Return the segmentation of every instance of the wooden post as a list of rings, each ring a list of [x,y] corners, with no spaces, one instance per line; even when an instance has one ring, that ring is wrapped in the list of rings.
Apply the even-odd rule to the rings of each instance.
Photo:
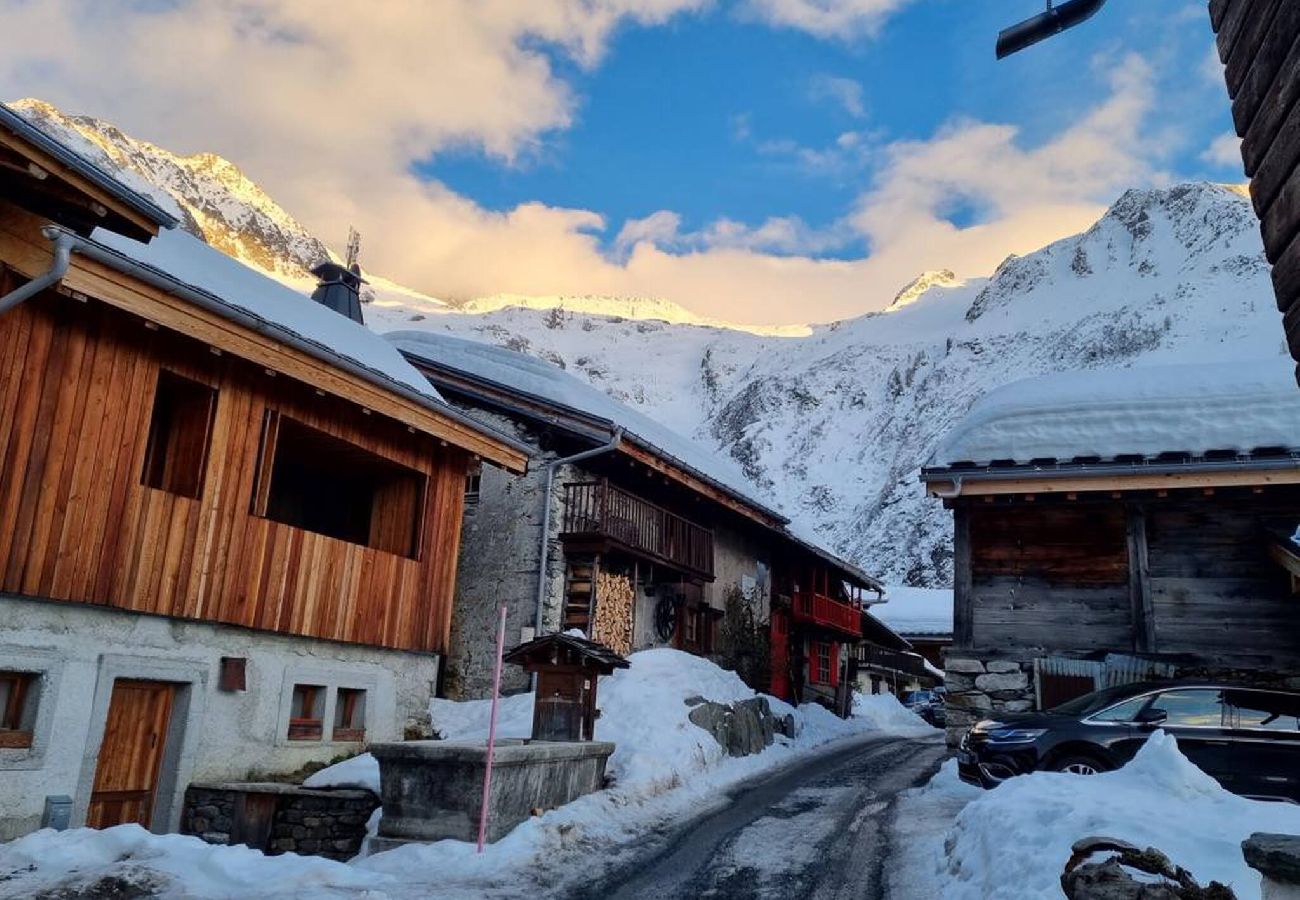
[[[954,505],[954,646],[960,648],[970,648],[973,644],[973,584],[970,523],[970,510],[966,504]]]
[[[1130,504],[1126,506],[1130,602],[1133,649],[1138,652],[1155,652],[1157,647],[1154,610],[1150,586],[1145,510],[1140,504]]]
[[[497,717],[499,705],[500,685],[503,662],[504,644],[507,614],[507,608],[504,603],[500,609],[500,614],[496,645],[496,655],[486,757],[486,761],[477,844],[477,852],[481,854],[484,846],[490,809],[490,792],[493,763]]]

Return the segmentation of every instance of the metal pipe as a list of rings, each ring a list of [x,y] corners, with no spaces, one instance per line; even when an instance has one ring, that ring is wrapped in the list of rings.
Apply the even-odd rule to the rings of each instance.
[[[623,427],[617,427],[610,441],[603,445],[570,456],[557,459],[546,464],[546,473],[543,515],[541,532],[534,624],[535,637],[540,636],[542,631],[543,608],[547,579],[546,572],[549,560],[549,541],[550,515],[555,471],[561,466],[586,460],[618,449],[622,442],[624,431]]]
[[[962,488],[962,478],[959,476],[951,479],[952,489],[949,491],[942,490],[936,487],[930,487],[931,492],[936,498],[943,499],[954,499],[960,496]]]
[[[997,59],[1002,59],[1068,29],[1078,25],[1095,15],[1104,5],[1107,0],[1069,0],[1056,7],[1048,0],[1046,11],[1007,28],[999,33],[996,48]]]
[[[25,301],[58,283],[64,276],[68,270],[75,239],[70,233],[60,231],[54,240],[53,259],[50,268],[44,273],[36,277],[0,298],[0,315],[5,314]]]
[[[306,338],[279,324],[225,302],[215,296],[190,286],[133,259],[56,227],[47,226],[44,230],[45,236],[55,242],[56,252],[61,242],[67,237],[71,250],[149,284],[305,353],[399,396],[408,401],[481,434],[485,434],[531,458],[531,448],[503,434],[499,434],[447,403],[439,402],[400,382],[339,354],[331,348]]]

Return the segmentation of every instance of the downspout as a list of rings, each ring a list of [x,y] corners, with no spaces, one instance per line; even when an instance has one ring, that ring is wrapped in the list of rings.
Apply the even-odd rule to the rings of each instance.
[[[58,283],[64,276],[68,270],[75,239],[72,235],[65,232],[59,232],[53,243],[53,258],[50,268],[44,273],[36,277],[0,298],[0,315],[3,315],[27,300]]]
[[[931,487],[930,491],[933,496],[939,499],[946,500],[954,499],[960,496],[962,491],[962,478],[959,476],[951,479],[952,488],[948,490],[940,489],[936,487]]]
[[[544,506],[540,542],[539,562],[536,594],[534,636],[540,636],[542,629],[543,608],[547,579],[546,575],[549,559],[549,532],[551,516],[552,494],[555,472],[562,466],[582,461],[614,451],[620,447],[625,429],[619,426],[608,443],[586,451],[554,460],[547,464],[544,497]]]

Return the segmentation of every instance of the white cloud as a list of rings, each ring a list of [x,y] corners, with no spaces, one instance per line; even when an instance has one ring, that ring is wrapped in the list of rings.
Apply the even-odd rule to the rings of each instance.
[[[746,0],[741,12],[774,26],[792,28],[808,32],[818,37],[848,39],[865,35],[874,35],[889,16],[906,5],[911,0]]]
[[[1200,156],[1203,161],[1219,167],[1241,171],[1243,167],[1241,151],[1241,140],[1234,132],[1225,132],[1214,139]]]
[[[809,97],[815,101],[832,101],[851,117],[862,118],[866,113],[863,87],[858,81],[848,78],[822,74],[812,78],[809,87]]]

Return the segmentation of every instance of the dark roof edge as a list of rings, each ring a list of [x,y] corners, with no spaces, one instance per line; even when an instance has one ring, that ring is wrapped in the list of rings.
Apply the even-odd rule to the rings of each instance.
[[[1257,457],[1229,460],[1192,459],[1184,462],[1166,461],[1147,463],[1114,462],[1006,465],[964,466],[939,466],[923,467],[918,478],[922,482],[959,480],[968,481],[1011,480],[1027,477],[1041,479],[1115,476],[1120,475],[1156,475],[1197,474],[1250,471],[1286,471],[1300,469],[1300,453],[1293,451],[1289,457]]]
[[[34,145],[57,160],[162,228],[174,228],[180,223],[177,218],[164,210],[146,196],[127,186],[121,181],[30,122],[5,104],[0,103],[0,124],[20,137]]]
[[[569,417],[587,422],[606,430],[611,437],[621,426],[608,419],[494,380],[459,369],[409,349],[395,340],[394,345],[404,356],[429,368],[454,374],[457,378],[526,398],[536,403],[556,410]],[[623,438],[668,461],[676,467],[698,478],[751,508],[784,525],[790,521],[786,516],[724,484],[697,469],[633,431],[623,428]],[[518,414],[536,418],[536,413],[517,408]],[[590,438],[591,436],[575,430],[573,433]],[[548,424],[560,424],[552,421]],[[484,397],[485,401],[493,399]]]

